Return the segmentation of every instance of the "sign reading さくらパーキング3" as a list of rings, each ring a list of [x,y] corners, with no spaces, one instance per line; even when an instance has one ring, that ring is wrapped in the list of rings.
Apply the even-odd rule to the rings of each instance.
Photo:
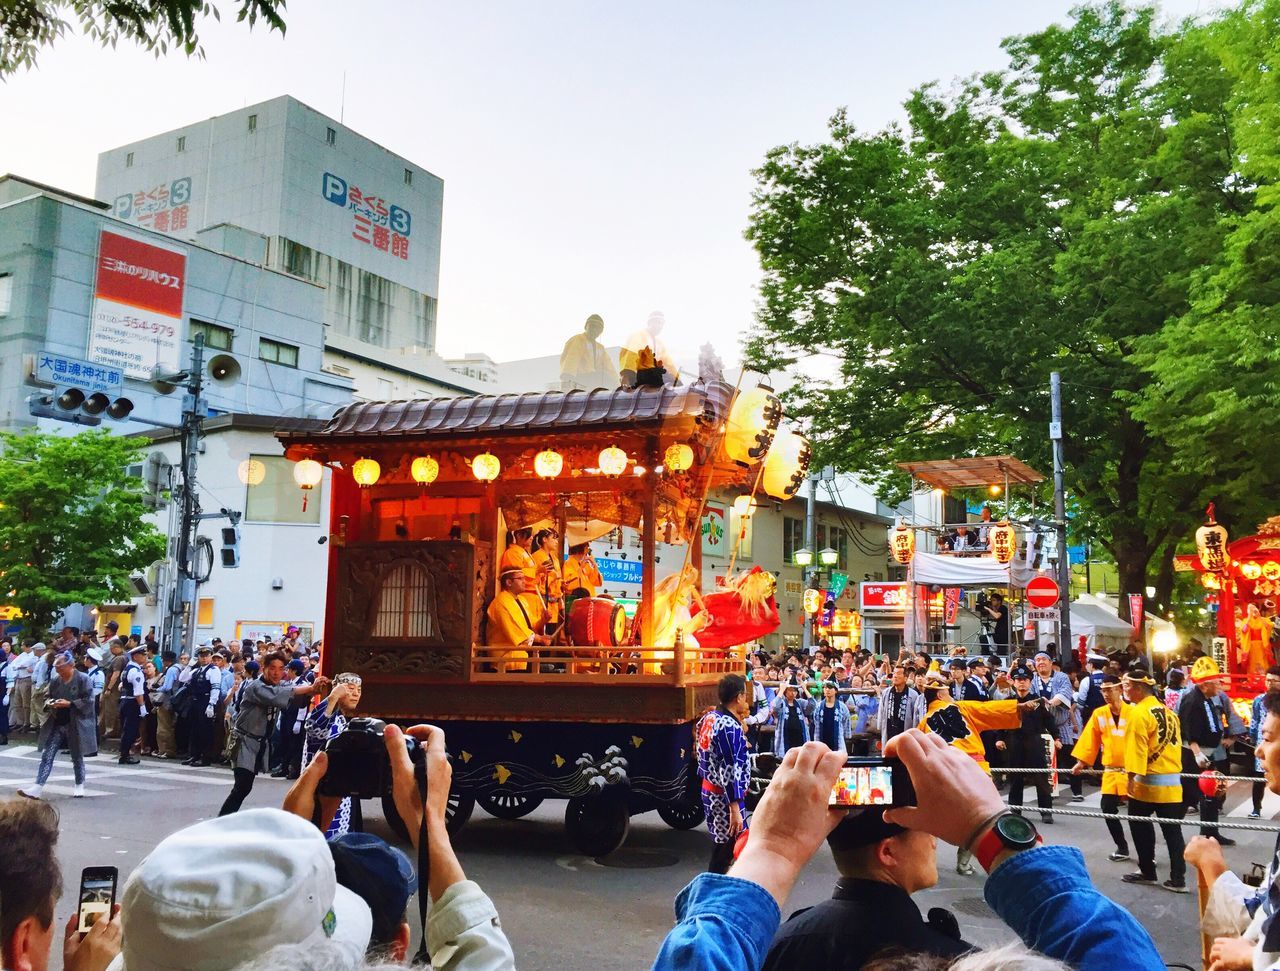
[[[322,197],[352,213],[352,238],[374,248],[406,261],[409,257],[409,238],[412,226],[411,216],[408,211],[364,190],[340,176],[325,172],[322,181]]]
[[[174,372],[181,367],[182,317],[186,280],[186,256],[183,250],[172,249],[103,229],[100,234],[87,356],[92,361],[120,369],[128,378],[148,379],[155,367]]]

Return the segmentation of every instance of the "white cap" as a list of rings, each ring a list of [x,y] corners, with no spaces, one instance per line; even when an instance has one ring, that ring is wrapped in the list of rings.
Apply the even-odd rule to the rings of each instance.
[[[123,969],[133,971],[228,971],[278,945],[315,943],[331,940],[351,945],[353,961],[363,956],[372,935],[372,918],[368,907],[357,895],[337,884],[331,853],[319,829],[297,816],[277,809],[255,809],[197,823],[164,838],[130,875],[122,895]]]
[[[104,654],[102,648],[98,647],[88,649],[87,654],[95,663],[99,663],[102,661]]]
[[[31,649],[33,652],[37,652],[42,651],[47,649],[46,643],[39,641],[33,644]]]

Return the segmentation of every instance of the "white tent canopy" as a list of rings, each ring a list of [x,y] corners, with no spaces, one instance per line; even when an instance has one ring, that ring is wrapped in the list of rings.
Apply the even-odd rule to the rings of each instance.
[[[1016,559],[1008,565],[1000,565],[992,556],[960,556],[916,551],[911,563],[911,580],[918,584],[927,584],[945,587],[984,587],[1023,588],[1031,577],[1037,573],[1030,569],[1020,560]]]
[[[1091,652],[1107,653],[1127,647],[1132,631],[1130,624],[1121,620],[1103,605],[1093,598],[1082,598],[1070,603],[1070,621],[1073,640],[1082,636],[1086,637],[1086,648]]]

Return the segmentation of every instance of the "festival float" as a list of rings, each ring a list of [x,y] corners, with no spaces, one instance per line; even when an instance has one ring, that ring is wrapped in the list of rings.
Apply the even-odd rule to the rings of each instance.
[[[700,524],[707,493],[728,487],[784,499],[795,495],[808,471],[808,442],[783,427],[780,402],[767,387],[737,389],[719,380],[684,385],[355,403],[339,411],[321,431],[279,433],[305,500],[328,467],[332,472],[328,589],[322,672],[358,672],[363,682],[361,713],[404,725],[427,721],[445,729],[454,771],[448,821],[455,832],[478,805],[495,817],[518,820],[547,799],[566,799],[565,828],[580,851],[598,857],[623,844],[632,815],[656,809],[673,828],[690,829],[703,820],[692,748],[692,722],[716,703],[719,678],[744,671],[744,644],[778,627],[773,575],[756,570],[732,574],[718,590],[702,594]],[[608,598],[583,596],[565,605],[564,622],[546,629],[551,645],[489,646],[485,610],[496,595],[509,530],[554,529],[561,564],[567,549],[621,526],[637,528],[641,536],[642,596],[632,626]],[[660,583],[654,575],[657,542],[684,548],[684,565]],[[383,800],[388,820],[399,823],[393,804]]]
[[[1267,668],[1276,662],[1271,641],[1280,595],[1280,516],[1272,517],[1260,526],[1256,534],[1232,540],[1226,528],[1216,521],[1214,507],[1211,503],[1206,512],[1206,522],[1196,532],[1197,554],[1177,556],[1174,570],[1197,573],[1206,593],[1206,602],[1217,606],[1216,633],[1214,655],[1220,669],[1227,673],[1231,693],[1239,710],[1244,699],[1247,719],[1247,702],[1264,690],[1264,675]]]

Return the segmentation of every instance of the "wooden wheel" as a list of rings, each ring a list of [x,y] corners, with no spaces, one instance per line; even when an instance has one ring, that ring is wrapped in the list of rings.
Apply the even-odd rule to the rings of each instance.
[[[706,816],[700,799],[696,802],[686,800],[679,802],[658,804],[657,810],[660,817],[671,827],[678,830],[691,830],[704,822]]]
[[[575,846],[582,854],[595,858],[605,856],[617,849],[624,843],[628,834],[630,815],[625,799],[619,796],[601,795],[592,797],[575,797],[568,801],[565,816],[566,831]]]
[[[446,828],[450,836],[455,836],[467,822],[474,811],[475,801],[473,797],[455,790],[450,792],[446,810]],[[408,830],[394,804],[393,798],[389,795],[383,795],[382,802],[384,817],[392,830],[403,839],[409,839]]]
[[[477,796],[476,803],[489,814],[497,818],[507,820],[516,820],[522,818],[535,810],[544,800],[540,797],[527,796],[511,793],[496,792]]]

